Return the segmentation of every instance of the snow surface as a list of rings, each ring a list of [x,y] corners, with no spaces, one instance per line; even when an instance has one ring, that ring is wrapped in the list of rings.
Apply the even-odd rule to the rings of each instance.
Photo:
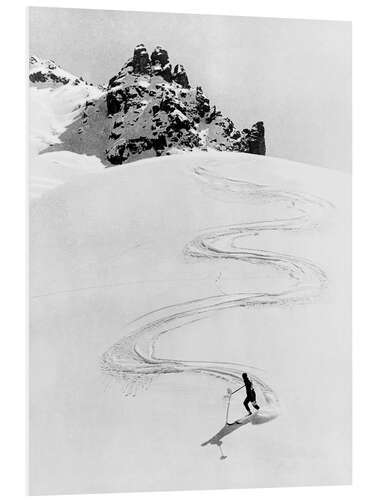
[[[154,490],[348,484],[351,476],[350,177],[338,172],[279,159],[239,153],[199,152],[143,160],[121,167],[100,170],[77,176],[33,201],[30,211],[30,284],[31,288],[30,371],[31,490],[32,494]],[[225,420],[227,387],[238,388],[243,368],[254,378],[263,417],[219,438]],[[232,398],[230,421],[243,416],[241,391]],[[228,459],[220,461],[219,443]]]
[[[66,129],[80,114],[85,102],[90,99],[99,99],[103,92],[99,88],[82,83],[76,86],[69,83],[65,85],[55,85],[50,83],[44,87],[31,86],[29,90],[29,177],[30,199],[38,198],[46,192],[68,181],[78,175],[105,168],[98,157],[77,154],[69,151],[42,153],[50,146],[60,142],[59,137]],[[41,63],[37,62],[36,66],[39,72]],[[63,71],[57,67],[54,72]]]

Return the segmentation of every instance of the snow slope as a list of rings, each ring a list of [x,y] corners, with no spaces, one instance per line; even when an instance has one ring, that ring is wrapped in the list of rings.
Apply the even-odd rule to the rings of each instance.
[[[43,153],[50,146],[60,142],[59,137],[74,120],[80,115],[87,100],[100,98],[103,93],[102,89],[88,84],[62,69],[52,61],[45,61],[31,55],[30,62],[30,73],[31,83],[29,91],[29,183],[31,200],[78,175],[96,170],[104,166],[97,157],[91,157],[67,151]]]
[[[350,177],[334,171],[251,154],[200,152],[143,160],[122,168],[107,169],[75,178],[33,202],[30,215],[31,355],[31,493],[82,493],[118,491],[342,484],[350,482],[351,415],[350,266]],[[243,369],[254,379],[261,406],[258,425],[245,425],[221,439],[227,460],[219,460],[217,433],[223,430],[226,406],[223,397],[227,387],[238,387]],[[241,392],[231,407],[231,420],[243,414]],[[200,446],[211,439],[214,445]]]

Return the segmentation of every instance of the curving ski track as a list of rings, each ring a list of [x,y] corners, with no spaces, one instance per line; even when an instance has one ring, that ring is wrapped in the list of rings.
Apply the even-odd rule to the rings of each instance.
[[[185,255],[192,258],[207,259],[229,259],[250,264],[262,264],[272,266],[289,277],[290,285],[286,288],[273,292],[255,293],[251,291],[238,293],[216,295],[163,307],[143,315],[128,325],[126,335],[102,355],[102,370],[124,382],[126,395],[134,395],[139,387],[146,387],[155,376],[174,373],[196,373],[215,377],[223,380],[230,384],[238,384],[242,382],[241,373],[247,371],[254,382],[262,408],[256,423],[261,423],[277,416],[279,412],[277,395],[272,388],[259,377],[252,366],[220,361],[214,362],[158,358],[155,354],[155,346],[160,336],[201,320],[219,311],[239,307],[277,306],[294,303],[302,303],[312,300],[320,294],[327,281],[324,271],[311,262],[288,255],[264,250],[253,249],[238,245],[241,239],[265,231],[298,231],[316,226],[319,219],[331,204],[322,199],[305,194],[272,189],[267,186],[218,176],[200,167],[193,169],[193,174],[209,191],[251,202],[267,203],[276,201],[284,203],[293,210],[294,215],[288,218],[251,222],[214,228],[204,232],[187,244],[184,250]]]

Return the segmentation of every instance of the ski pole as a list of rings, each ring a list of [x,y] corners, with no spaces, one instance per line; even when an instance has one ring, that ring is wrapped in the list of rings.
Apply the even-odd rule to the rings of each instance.
[[[234,394],[244,387],[246,386],[244,385],[240,387],[231,393],[232,396]]]
[[[231,392],[230,388],[228,388],[227,393],[229,395],[226,412],[226,424],[228,423],[229,409],[231,399],[232,395],[239,391],[240,390],[244,387],[246,386],[244,385],[235,390],[236,391]]]

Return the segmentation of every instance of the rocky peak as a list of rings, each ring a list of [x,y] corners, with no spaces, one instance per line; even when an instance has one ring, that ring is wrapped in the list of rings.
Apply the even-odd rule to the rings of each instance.
[[[175,83],[186,89],[190,89],[189,81],[185,70],[183,66],[179,64],[175,65],[173,72],[172,67],[167,50],[160,46],[156,46],[149,57],[146,47],[142,44],[138,44],[134,50],[133,57],[126,61],[119,73],[110,79],[108,86],[110,88],[116,87],[117,85],[122,84],[128,75],[136,76],[146,76],[147,78],[155,76],[159,76],[168,83]]]
[[[154,50],[151,55],[151,62],[153,66],[159,65],[162,67],[169,63],[169,57],[167,51],[160,46],[157,46]]]
[[[160,76],[168,82],[172,82],[172,68],[167,51],[158,45],[154,50],[151,55],[151,68],[152,74],[156,76]]]
[[[137,74],[145,74],[150,73],[151,65],[149,56],[144,44],[140,44],[135,47],[132,62],[133,72]]]
[[[179,64],[177,64],[174,69],[172,75],[172,77],[173,81],[182,86],[183,88],[190,89],[189,81],[185,70],[183,66]]]
[[[252,128],[241,131],[235,127],[233,121],[211,105],[201,86],[191,89],[184,66],[178,64],[172,69],[167,50],[158,45],[149,56],[145,47],[142,43],[135,48],[133,58],[127,61],[119,73],[111,79],[106,97],[108,117],[111,121],[106,152],[107,160],[113,164],[120,164],[132,161],[142,157],[155,155],[170,154],[176,150],[206,149],[211,148],[223,151],[239,151],[258,154],[265,154],[264,132],[263,122],[257,122]]]
[[[110,81],[106,89],[101,89],[99,97],[86,102],[82,114],[65,133],[64,140],[71,150],[92,154],[93,146],[100,158],[109,164],[121,165],[146,157],[174,154],[178,151],[185,151],[214,149],[221,151],[238,151],[257,154],[265,154],[264,128],[263,122],[258,122],[249,129],[240,131],[229,117],[224,116],[216,107],[211,105],[201,86],[191,88],[185,69],[179,63],[172,69],[167,50],[158,45],[149,56],[144,44],[135,46],[133,55]],[[62,83],[80,84],[81,80],[65,72],[52,61],[41,62],[33,56],[30,60],[31,68],[30,79],[36,78],[38,82],[55,81]]]

